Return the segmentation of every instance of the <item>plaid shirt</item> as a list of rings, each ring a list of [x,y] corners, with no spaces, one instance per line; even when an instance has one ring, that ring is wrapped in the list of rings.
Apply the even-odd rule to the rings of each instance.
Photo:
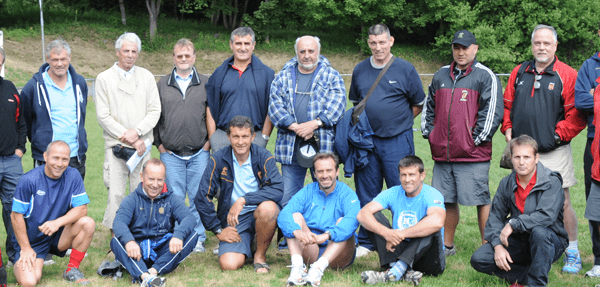
[[[334,126],[339,121],[346,109],[346,92],[344,82],[339,72],[332,68],[328,60],[322,54],[319,59],[319,64],[315,72],[316,74],[313,79],[308,110],[308,120],[321,119],[323,125],[314,132],[316,139],[320,146],[320,152],[333,152],[334,136]],[[276,76],[271,86],[269,106],[269,116],[274,125],[278,128],[275,150],[275,160],[283,164],[291,164],[293,155],[296,136],[294,132],[286,128],[297,121],[294,110],[295,92],[295,70],[298,63],[296,56],[290,60]]]

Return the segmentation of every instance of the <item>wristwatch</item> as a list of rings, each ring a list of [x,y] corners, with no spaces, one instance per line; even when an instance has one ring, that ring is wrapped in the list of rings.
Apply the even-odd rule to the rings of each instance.
[[[213,232],[215,235],[218,235],[222,233],[222,229],[220,228],[219,228]]]
[[[328,240],[331,240],[332,239],[330,231],[328,231],[330,230],[326,231],[323,233],[328,235]]]
[[[318,126],[318,127],[322,127],[323,125],[323,123],[319,117],[316,118],[316,119]]]
[[[517,219],[513,218],[509,220],[508,224],[512,225],[511,226],[511,228],[515,229],[517,222],[516,223]]]
[[[261,133],[262,138],[267,141],[268,141],[270,137],[268,135],[262,134]]]

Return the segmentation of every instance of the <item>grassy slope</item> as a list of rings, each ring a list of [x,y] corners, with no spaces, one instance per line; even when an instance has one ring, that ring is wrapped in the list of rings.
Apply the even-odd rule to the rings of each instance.
[[[113,258],[106,255],[108,250],[109,231],[100,224],[103,215],[107,195],[102,178],[104,147],[101,129],[96,121],[94,102],[90,98],[86,127],[88,134],[89,145],[85,185],[90,198],[89,213],[98,223],[95,236],[87,258],[82,262],[82,269],[95,286],[130,286],[129,275],[118,281],[102,278],[94,274],[101,261]],[[242,270],[234,272],[220,272],[216,258],[211,252],[191,255],[174,273],[168,275],[169,286],[282,286],[289,275],[289,258],[274,255],[276,250],[272,247],[268,253],[268,260],[272,267],[272,272],[267,275],[254,275],[251,265],[246,265]],[[441,276],[435,278],[425,277],[421,286],[506,286],[506,283],[493,277],[477,273],[470,266],[469,261],[471,253],[481,244],[476,221],[476,212],[474,207],[463,207],[456,240],[458,255],[447,259],[447,271]],[[576,175],[579,183],[571,189],[572,202],[578,215],[580,247],[584,263],[584,271],[590,269],[593,263],[587,220],[583,217],[585,206],[583,179],[582,156],[585,144],[585,131],[572,141]],[[204,49],[227,51],[226,39],[213,37],[214,30],[207,30],[194,24],[186,23],[197,33],[179,32],[174,23],[165,21],[163,25],[159,24],[159,29],[178,32],[164,33],[157,45],[143,49],[159,52],[168,53],[173,42],[180,37],[190,37]],[[103,24],[95,23],[89,27],[76,21],[65,26],[46,26],[56,35],[64,35],[68,39],[76,34],[82,37],[90,37],[90,41],[114,38],[123,31],[116,28],[114,17],[108,17]],[[323,286],[360,286],[360,271],[378,268],[378,261],[376,253],[363,258],[357,259],[353,265],[344,271],[327,270],[323,279]],[[400,46],[398,42],[394,53],[414,63],[421,72],[434,72],[440,65],[438,60],[423,52],[428,47],[412,47]],[[550,286],[594,286],[598,280],[584,278],[582,274],[577,276],[562,275],[560,271],[563,263],[558,263],[553,266],[550,276]],[[501,178],[507,175],[508,171],[498,168],[498,159],[505,145],[503,135],[497,133],[494,138],[494,156],[490,171],[490,186],[493,195]],[[275,53],[288,53],[292,50],[281,47],[292,47],[295,36],[304,34],[305,31],[294,31],[289,33],[282,33],[280,38],[273,37],[271,44],[258,44],[257,50]],[[65,284],[61,277],[62,271],[68,262],[68,258],[55,258],[58,264],[45,267],[41,284],[47,286],[61,286]],[[433,164],[427,141],[420,136],[420,131],[414,131],[416,154],[425,160],[427,173],[426,183],[430,183]],[[39,32],[22,29],[8,29],[7,35],[15,38],[24,37],[39,36]],[[356,49],[323,45],[325,49],[340,54],[356,54]],[[24,157],[23,164],[26,171],[32,168],[31,155],[29,151]],[[209,232],[206,246],[209,251],[216,245],[216,238]],[[15,284],[15,277],[9,269],[9,284]],[[340,178],[341,180],[354,187],[352,179]],[[268,148],[271,152],[274,148],[274,140],[270,140]],[[324,43],[335,43],[333,34]],[[26,81],[29,76],[19,73],[21,81]],[[429,82],[430,78],[426,77],[422,79],[425,87]],[[0,238],[5,238],[4,229],[0,227]],[[420,118],[415,119],[415,128],[419,128]],[[157,151],[153,147],[153,157],[158,157]],[[130,20],[130,25],[135,25],[135,20]],[[130,31],[138,29],[130,27]],[[346,39],[344,45],[350,43]]]

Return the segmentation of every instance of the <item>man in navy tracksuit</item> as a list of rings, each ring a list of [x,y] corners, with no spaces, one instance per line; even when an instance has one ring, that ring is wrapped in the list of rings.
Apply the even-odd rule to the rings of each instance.
[[[196,223],[195,218],[186,206],[182,199],[168,190],[165,184],[166,168],[163,162],[158,159],[151,159],[143,165],[141,177],[142,181],[134,192],[130,193],[122,202],[116,214],[113,226],[114,236],[110,243],[111,249],[115,255],[115,259],[121,262],[134,279],[140,279],[142,286],[164,286],[165,278],[157,276],[171,272],[190,254],[196,245],[199,236],[194,230]]]
[[[64,140],[69,146],[71,151],[69,166],[77,169],[83,178],[85,178],[85,171],[86,153],[88,146],[85,125],[86,110],[88,89],[84,77],[76,73],[74,68],[70,65],[71,51],[67,42],[61,39],[50,42],[46,47],[46,57],[47,63],[43,64],[39,70],[25,86],[21,92],[23,113],[27,124],[27,135],[31,143],[32,155],[35,167],[45,164],[43,155],[49,143],[56,140]]]
[[[207,230],[212,231],[220,241],[219,246],[219,262],[222,270],[235,270],[242,267],[246,259],[254,257],[254,268],[257,273],[269,273],[269,267],[266,261],[266,252],[274,234],[277,224],[276,220],[280,210],[279,203],[283,195],[283,180],[276,165],[275,159],[269,151],[257,145],[252,143],[256,135],[254,131],[252,121],[246,116],[236,116],[230,121],[227,132],[228,139],[231,144],[212,155],[205,170],[195,200],[195,204],[203,224]],[[252,252],[251,243],[256,236],[256,251]],[[216,212],[212,199],[218,196],[218,204]]]

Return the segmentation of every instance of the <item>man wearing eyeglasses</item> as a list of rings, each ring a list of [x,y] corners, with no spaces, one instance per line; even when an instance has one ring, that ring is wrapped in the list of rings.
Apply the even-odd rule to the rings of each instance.
[[[296,39],[295,49],[296,57],[292,58],[275,77],[271,87],[269,110],[269,116],[274,124],[278,129],[275,150],[275,160],[281,164],[284,186],[284,193],[281,203],[282,207],[286,206],[288,202],[303,186],[308,166],[298,162],[300,143],[309,140],[315,140],[320,148],[315,152],[333,152],[334,134],[333,128],[345,111],[346,105],[346,92],[344,82],[339,72],[334,69],[326,57],[319,54],[321,45],[318,37],[312,36],[304,36]]]
[[[199,184],[207,164],[209,156],[210,144],[208,140],[208,135],[206,121],[207,98],[205,86],[208,80],[206,76],[198,74],[194,65],[196,58],[194,45],[189,39],[181,39],[175,44],[173,54],[174,67],[171,73],[163,77],[157,84],[159,94],[161,102],[161,115],[157,125],[154,129],[154,142],[160,153],[160,157],[166,166],[166,183],[176,196],[178,196],[185,201],[186,192],[189,198],[189,209],[195,219],[195,230],[199,237],[194,252],[200,253],[205,251],[205,231],[194,203]]]
[[[455,233],[459,220],[459,205],[477,207],[478,225],[482,241],[484,242],[484,230],[490,208],[489,171],[492,152],[492,139],[502,120],[502,87],[499,79],[492,70],[477,61],[476,56],[479,47],[473,34],[468,29],[455,32],[452,43],[453,62],[437,71],[428,88],[428,96],[422,117],[422,135],[429,140],[432,157],[435,162],[433,170],[432,186],[442,193],[446,210],[444,240],[446,256],[457,255],[454,243]]]
[[[555,55],[557,47],[557,33],[553,26],[539,25],[534,28],[531,38],[534,60],[525,62],[514,68],[510,76],[504,95],[504,116],[501,130],[505,135],[507,142],[513,138],[525,134],[535,139],[539,146],[539,161],[551,170],[559,172],[563,180],[562,187],[565,195],[564,212],[564,224],[569,236],[569,246],[566,251],[565,263],[562,272],[576,274],[582,269],[581,260],[577,245],[577,223],[576,214],[570,202],[569,187],[576,185],[570,141],[585,128],[586,122],[585,116],[574,107],[574,90],[577,74],[575,70],[559,60]]]

